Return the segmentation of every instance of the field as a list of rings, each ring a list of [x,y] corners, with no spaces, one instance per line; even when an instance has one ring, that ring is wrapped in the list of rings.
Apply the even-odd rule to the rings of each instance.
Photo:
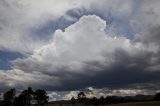
[[[142,102],[128,103],[123,103],[119,104],[107,105],[108,106],[160,106],[160,101],[156,102]]]
[[[160,106],[160,101],[155,101],[153,102],[141,102],[127,103],[114,104],[106,105],[102,105],[105,106]],[[68,105],[62,104],[64,105],[56,104],[49,104],[46,106],[84,106],[82,105]],[[86,106],[94,106],[92,105],[83,105]],[[100,104],[99,106],[101,106]]]

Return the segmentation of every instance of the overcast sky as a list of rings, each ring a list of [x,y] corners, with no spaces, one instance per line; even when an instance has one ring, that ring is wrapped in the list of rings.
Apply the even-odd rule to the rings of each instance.
[[[76,95],[78,91],[82,90],[86,92],[88,97],[94,96],[121,95],[150,94],[153,94],[160,89],[160,0],[1,0],[0,3],[0,91],[2,94],[5,90],[13,87],[19,90],[27,88],[29,86],[33,87],[34,89],[39,88],[45,89],[49,94],[51,100],[62,99],[68,99]]]

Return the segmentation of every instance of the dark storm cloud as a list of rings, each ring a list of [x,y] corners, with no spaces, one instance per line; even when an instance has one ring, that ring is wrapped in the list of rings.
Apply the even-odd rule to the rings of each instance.
[[[54,35],[54,39],[52,43],[48,44],[37,50],[35,52],[32,56],[24,59],[19,59],[12,62],[16,68],[30,73],[39,72],[43,75],[49,76],[52,79],[42,79],[49,83],[44,86],[49,90],[58,90],[62,91],[65,90],[69,90],[82,89],[90,86],[94,86],[98,88],[104,88],[104,87],[117,89],[124,88],[151,88],[158,89],[159,86],[157,86],[160,80],[160,70],[152,71],[154,64],[159,64],[157,60],[153,59],[154,58],[158,59],[159,53],[156,45],[150,45],[149,48],[147,44],[137,40],[130,40],[125,37],[114,37],[108,33],[101,29],[110,30],[105,27],[106,22],[97,16],[93,15],[84,16],[76,23],[64,30],[64,32],[57,30]],[[89,24],[90,28],[87,28]]]
[[[89,66],[83,69],[87,72],[84,76],[84,74],[64,73],[66,72],[59,73],[59,76],[61,79],[62,86],[57,87],[51,86],[52,90],[71,90],[82,89],[90,86],[94,86],[98,88],[108,88],[113,89],[130,88],[134,89],[138,88],[145,89],[158,89],[160,86],[156,85],[160,83],[160,71],[153,71],[155,72],[147,71],[145,70],[149,63],[152,56],[152,54],[151,53],[140,55],[136,57],[130,57],[125,51],[121,50],[117,50],[114,55],[116,59],[115,58],[116,62],[109,68],[107,68],[104,66],[99,65],[96,63],[97,67],[101,67],[101,69],[99,70],[94,70],[97,72],[93,73],[92,72],[94,71],[90,70],[89,69],[90,64],[92,67],[93,63],[94,62],[92,62],[87,65]]]
[[[160,25],[156,25],[156,26],[149,28],[148,31],[144,32],[139,35],[137,35],[135,40],[148,44],[151,43],[153,43],[159,46],[160,40],[160,35],[159,37],[160,33]]]
[[[118,1],[105,0],[103,1],[94,1],[89,5],[86,6],[86,3],[81,3],[76,7],[68,5],[61,10],[61,8],[57,10],[53,7],[52,2],[43,2],[50,7],[45,7],[42,2],[38,3],[34,1],[33,2],[29,1],[23,2],[27,4],[29,3],[31,7],[26,14],[21,14],[23,15],[19,18],[24,21],[21,23],[25,26],[27,22],[27,28],[24,28],[20,34],[14,33],[14,36],[10,39],[3,35],[4,39],[1,38],[2,41],[11,41],[18,38],[18,44],[20,48],[10,46],[12,44],[4,42],[0,46],[13,49],[16,51],[21,51],[21,49],[26,49],[23,51],[34,51],[28,54],[26,58],[13,60],[11,63],[13,64],[13,69],[5,71],[0,69],[0,79],[1,89],[12,87],[20,89],[30,86],[34,88],[39,87],[48,90],[67,91],[81,89],[91,86],[98,88],[121,89],[132,89],[136,88],[145,89],[152,89],[154,90],[159,88],[160,76],[160,50],[159,43],[160,39],[159,34],[160,34],[159,7],[159,1],[137,1],[131,1],[124,0],[124,2]],[[14,17],[6,21],[15,25],[17,18]],[[45,10],[51,15],[42,14],[38,12]],[[12,13],[18,14],[22,12],[17,10]],[[29,45],[36,42],[37,46]],[[24,32],[28,36],[22,37]],[[0,25],[0,30],[4,29],[4,24],[2,28]],[[8,30],[11,35],[13,30]],[[69,4],[64,1],[61,4]],[[43,40],[46,42],[39,42],[39,40]],[[11,15],[7,16],[2,19],[5,19]],[[26,7],[20,10],[26,10]],[[56,6],[61,7],[58,3]],[[9,21],[13,19],[13,23]],[[19,29],[19,27],[15,27],[13,28]],[[29,36],[29,40],[25,38]],[[28,43],[26,47],[24,43]],[[34,10],[34,14],[31,12]],[[14,16],[20,16],[19,14]],[[15,31],[19,33],[19,30]]]

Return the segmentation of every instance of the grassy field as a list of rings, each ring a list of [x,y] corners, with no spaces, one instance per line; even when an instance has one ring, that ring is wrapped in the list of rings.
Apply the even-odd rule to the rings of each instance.
[[[158,102],[142,102],[128,103],[123,103],[119,104],[107,105],[108,106],[160,106],[160,101],[156,101]]]
[[[105,106],[160,106],[160,101],[154,101],[152,102],[140,102],[126,103],[114,104],[106,105],[102,105]],[[62,104],[64,105],[56,104],[49,104],[45,106],[94,106],[92,105],[79,105],[81,104],[73,105],[68,105]],[[99,106],[101,106],[100,104]]]

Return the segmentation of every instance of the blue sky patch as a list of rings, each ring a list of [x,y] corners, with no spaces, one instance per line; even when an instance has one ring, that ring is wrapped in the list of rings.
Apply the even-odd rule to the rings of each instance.
[[[17,52],[3,51],[1,49],[0,54],[0,69],[5,70],[11,69],[12,68],[12,64],[9,62],[18,58],[22,58],[25,57],[21,54]]]

